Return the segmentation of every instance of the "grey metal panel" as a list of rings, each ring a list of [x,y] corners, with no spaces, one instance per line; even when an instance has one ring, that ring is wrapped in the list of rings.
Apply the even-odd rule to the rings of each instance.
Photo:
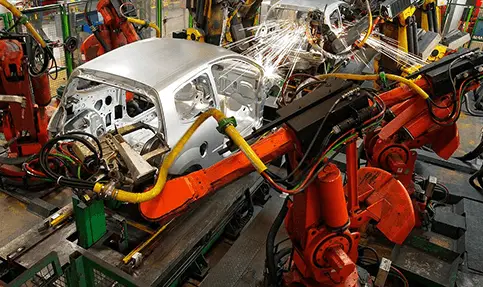
[[[90,71],[104,73],[121,77],[139,82],[154,88],[155,90],[160,91],[177,79],[215,60],[230,56],[247,59],[239,54],[223,48],[213,45],[180,39],[161,38],[152,38],[135,42],[111,51],[84,64],[77,68],[86,73]]]
[[[324,0],[281,0],[273,4],[275,4],[275,5],[288,8],[289,7],[297,7],[298,10],[302,10],[299,8],[304,8],[308,10],[312,10],[317,9],[324,11],[327,6],[331,6],[333,5],[336,7],[341,6],[339,5],[346,4],[342,1]]]

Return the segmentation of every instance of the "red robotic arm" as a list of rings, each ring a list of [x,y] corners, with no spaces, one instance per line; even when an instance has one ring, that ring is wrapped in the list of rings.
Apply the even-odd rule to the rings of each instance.
[[[381,168],[389,172],[404,185],[413,199],[413,204],[416,214],[416,225],[420,227],[423,219],[422,215],[425,211],[428,198],[416,198],[415,193],[415,187],[413,177],[417,155],[415,149],[420,148],[426,145],[431,147],[434,152],[442,158],[447,159],[456,151],[459,145],[459,136],[456,121],[445,124],[438,123],[434,121],[425,100],[416,96],[408,87],[403,86],[384,93],[379,96],[385,103],[390,113],[393,118],[384,122],[381,128],[365,138],[365,145],[366,155],[370,166]],[[440,118],[449,117],[455,104],[460,109],[460,103],[454,103],[449,95],[434,99],[436,107],[432,107],[434,114]],[[428,81],[421,79],[416,82],[421,88],[429,92],[431,87]],[[467,86],[468,90],[475,89],[478,85],[474,84]],[[460,94],[465,91],[459,91]]]
[[[360,236],[358,228],[372,219],[377,222],[376,227],[395,243],[402,243],[414,226],[414,215],[410,198],[404,186],[387,172],[376,168],[362,168],[357,171],[357,152],[347,152],[348,166],[356,167],[348,169],[348,182],[354,182],[355,186],[347,188],[348,199],[343,185],[341,173],[335,165],[330,163],[317,175],[315,180],[302,192],[294,193],[286,220],[286,227],[294,247],[294,268],[284,279],[287,285],[299,283],[308,286],[331,286],[335,282],[341,282],[349,286],[356,286],[358,279],[355,263],[357,259],[357,247]],[[254,170],[250,161],[240,152],[208,168],[168,181],[161,194],[152,200],[140,204],[141,213],[149,220],[166,220],[189,207],[189,204]],[[252,148],[264,162],[268,162],[284,154],[288,154],[293,158],[297,157],[298,140],[289,127],[283,127],[254,144]],[[354,140],[348,144],[347,151],[356,150],[356,144]],[[349,207],[347,202],[354,203]]]
[[[121,15],[121,5],[125,3],[131,3],[121,0],[100,0],[97,5],[97,10],[102,16],[105,23],[98,28],[98,37],[100,37],[107,47],[107,48],[111,50],[139,40],[141,40],[134,27],[125,17]],[[85,61],[88,61],[107,52],[106,51],[97,38],[95,34],[92,34],[83,42],[80,49]]]

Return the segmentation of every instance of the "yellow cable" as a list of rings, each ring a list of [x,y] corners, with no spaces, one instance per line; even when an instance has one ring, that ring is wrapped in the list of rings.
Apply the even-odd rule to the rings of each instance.
[[[140,245],[131,251],[128,255],[123,258],[123,263],[126,264],[132,259],[135,254],[139,252],[139,253],[156,238],[160,234],[164,231],[173,220],[170,221],[164,225],[158,230],[153,234],[145,241]]]
[[[216,109],[210,109],[199,116],[182,137],[167,156],[161,165],[156,183],[151,189],[143,193],[135,193],[118,189],[109,190],[111,186],[98,183],[95,184],[93,191],[97,193],[106,194],[119,201],[134,203],[138,203],[148,201],[154,198],[161,193],[166,183],[169,169],[183,149],[189,139],[204,121],[210,117],[214,117],[219,122],[226,119],[226,116],[220,111]],[[257,171],[261,173],[267,169],[265,165],[255,153],[250,146],[232,125],[228,125],[224,131],[248,158],[252,163]]]
[[[36,40],[40,45],[44,49],[47,45],[43,38],[40,35],[29,21],[28,20],[23,24]],[[0,5],[1,5],[7,8],[16,18],[20,18],[24,17],[22,13],[13,5],[6,0],[0,0]]]
[[[98,183],[95,184],[93,191],[97,193],[106,194],[119,201],[134,203],[138,203],[148,201],[154,198],[161,193],[166,183],[169,169],[176,159],[190,138],[201,125],[205,121],[210,117],[214,117],[219,122],[226,119],[226,116],[220,111],[216,109],[210,109],[199,116],[178,142],[163,162],[160,168],[158,178],[155,185],[149,191],[142,193],[135,193],[118,189],[109,190],[111,186]],[[234,126],[228,125],[225,129],[225,133],[231,138],[237,147],[244,153],[254,166],[256,170],[260,173],[268,169],[256,154],[251,147],[238,132]],[[336,78],[361,81],[368,80],[375,81],[381,77],[377,74],[369,75],[347,74],[341,73],[335,73],[316,76],[320,79]],[[386,74],[387,79],[402,83],[408,86],[425,99],[429,98],[428,94],[413,82],[409,80],[399,76],[391,74]]]
[[[127,17],[127,20],[131,23],[137,24],[138,25],[142,25],[142,26],[146,25],[155,30],[156,32],[156,37],[159,38],[161,37],[161,31],[160,29],[155,23],[151,22],[147,22],[147,21],[131,17]]]
[[[50,221],[50,226],[53,227],[54,227],[65,221],[67,219],[73,215],[73,209],[71,208],[59,215],[55,218]]]
[[[372,31],[373,22],[371,9],[370,5],[369,0],[366,0],[367,7],[368,11],[369,25],[366,33],[362,41],[356,45],[360,48],[362,48],[368,39]]]
[[[368,80],[373,81],[380,79],[380,75],[376,74],[366,75],[353,74],[339,73],[334,73],[330,74],[326,74],[316,76],[321,80],[329,78],[335,78],[351,80],[362,81]],[[424,99],[428,99],[429,95],[421,88],[412,81],[400,76],[395,75],[391,74],[384,74],[388,80],[396,81],[400,83],[404,84],[408,86]]]

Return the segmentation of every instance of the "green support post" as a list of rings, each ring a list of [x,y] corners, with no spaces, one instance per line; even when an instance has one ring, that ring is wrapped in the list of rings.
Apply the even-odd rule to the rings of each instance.
[[[70,255],[70,265],[66,274],[67,281],[69,287],[83,287],[94,286],[94,280],[92,270],[90,270],[84,266],[84,260],[83,256],[79,253],[75,253]]]
[[[63,42],[65,43],[67,39],[71,36],[70,31],[69,12],[68,5],[67,3],[62,5],[61,6],[61,20],[62,26]],[[73,70],[73,56],[71,52],[64,48],[65,60],[66,65],[67,77],[69,77]]]
[[[5,12],[7,13],[0,13],[0,30],[5,29],[7,29],[12,25],[13,21],[13,17],[11,13],[9,12]]]
[[[81,200],[75,195],[72,197],[73,201],[73,205],[78,236],[78,245],[86,249],[90,247],[102,237],[106,232],[106,218],[104,210],[104,203],[100,200],[88,200],[88,204]]]
[[[189,28],[193,28],[193,18],[190,12],[189,15],[188,22],[189,20],[188,25]]]
[[[161,37],[163,37],[163,0],[157,0],[156,2],[157,4],[156,23],[159,28],[161,32]]]

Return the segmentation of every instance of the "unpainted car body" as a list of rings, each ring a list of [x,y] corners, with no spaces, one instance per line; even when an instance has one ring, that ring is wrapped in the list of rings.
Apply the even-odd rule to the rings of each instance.
[[[98,136],[133,123],[144,123],[145,127],[123,137],[134,149],[142,154],[149,151],[156,133],[165,139],[170,149],[174,146],[200,113],[210,108],[216,108],[224,111],[227,116],[234,116],[238,123],[237,129],[245,136],[261,125],[265,91],[262,68],[250,59],[228,50],[212,45],[178,39],[148,39],[133,43],[112,51],[77,68],[70,77],[58,109],[50,121],[49,130],[53,136],[75,130],[85,131]],[[216,130],[217,124],[214,119],[208,119],[194,134],[170,170],[170,174],[178,174],[209,166],[223,158],[218,153],[227,139]]]
[[[324,19],[324,23],[328,25],[335,34],[338,35],[343,31],[342,20],[343,22],[341,10],[349,8],[349,4],[343,1],[319,0],[282,0],[278,1],[273,1],[271,6],[269,6],[265,18],[266,21],[275,20],[287,20],[295,22],[305,21],[308,13],[317,10],[322,12]]]

